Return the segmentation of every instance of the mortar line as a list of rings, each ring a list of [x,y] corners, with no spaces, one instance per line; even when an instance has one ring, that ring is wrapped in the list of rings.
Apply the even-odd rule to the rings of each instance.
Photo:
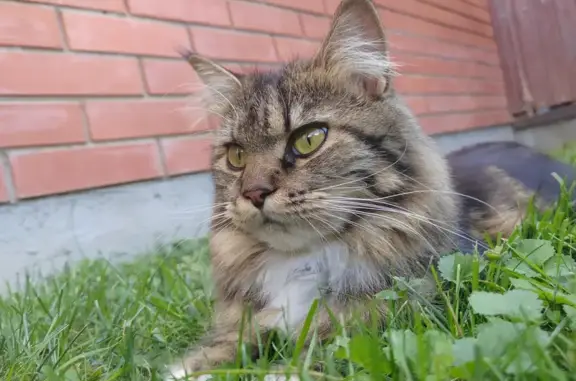
[[[159,168],[162,172],[162,179],[167,179],[171,177],[169,173],[166,161],[165,152],[163,147],[162,142],[160,137],[157,137],[153,140],[155,140],[157,147],[159,156],[158,157],[158,161],[157,165],[159,165]]]
[[[4,174],[4,178],[5,186],[8,196],[9,203],[15,204],[18,200],[15,186],[14,175],[9,161],[8,154],[5,150],[0,150],[0,168]]]

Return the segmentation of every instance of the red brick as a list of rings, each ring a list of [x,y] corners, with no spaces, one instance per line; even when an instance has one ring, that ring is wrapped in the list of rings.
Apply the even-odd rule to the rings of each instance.
[[[467,130],[473,128],[493,126],[505,124],[510,122],[511,118],[506,110],[498,110],[494,111],[490,111],[454,114],[446,114],[431,116],[427,116],[419,118],[422,127],[426,133],[431,134],[446,133]]]
[[[303,40],[290,38],[286,38],[277,37],[275,40],[279,57],[283,61],[289,61],[298,58],[310,58],[318,49],[320,44],[314,42]]]
[[[167,1],[153,0],[129,0],[129,9],[133,14],[155,18],[189,22],[194,22],[222,26],[226,26],[231,24],[229,13],[226,5],[226,1],[222,0],[171,0]]]
[[[324,13],[324,5],[322,0],[264,0],[264,2],[271,4],[279,5],[295,9],[302,10],[319,13]]]
[[[76,103],[8,103],[0,105],[0,147],[16,147],[73,143],[85,141],[83,126],[83,117],[80,105]]]
[[[51,48],[57,48],[61,47],[61,41],[59,28],[56,13],[53,9],[32,5],[17,3],[8,3],[4,2],[0,4],[0,45],[17,46],[29,46]]]
[[[455,27],[475,33],[484,35],[489,37],[493,37],[493,31],[491,26],[485,23],[470,19],[460,15],[417,0],[376,0],[377,4],[391,10],[404,13],[435,22],[438,22],[451,27]]]
[[[315,16],[306,14],[301,14],[300,16],[302,25],[304,30],[304,34],[309,37],[317,39],[321,39],[325,38],[328,33],[330,26],[331,20],[326,17]]]
[[[86,110],[89,122],[92,140],[110,140],[191,133],[209,129],[205,116],[198,110],[190,110],[189,103],[184,100],[148,100],[144,101],[91,101],[86,104]]]
[[[78,50],[109,52],[114,52],[126,54],[140,54],[164,56],[178,56],[176,48],[190,46],[185,26],[169,25],[164,23],[103,15],[99,14],[82,13],[71,11],[63,12],[63,18],[69,43],[71,49]]]
[[[239,28],[266,32],[271,33],[293,35],[299,36],[303,34],[298,17],[296,12],[262,4],[242,2],[230,2],[230,8],[233,25]]]
[[[162,146],[165,157],[165,163],[169,175],[175,175],[187,173],[205,171],[210,168],[211,150],[212,139],[208,137],[198,138],[193,137],[189,138],[163,139]]]
[[[502,81],[502,70],[498,67],[475,63],[441,59],[437,58],[411,55],[412,54],[395,53],[394,58],[395,62],[400,65],[399,72],[403,74],[424,74],[439,75],[461,77],[478,77],[489,78]]]
[[[477,109],[505,109],[507,105],[507,98],[503,95],[501,96],[468,96],[446,97],[434,97],[429,103],[429,108],[430,112],[447,112],[451,110],[463,111]]]
[[[325,10],[327,14],[332,15],[333,15],[338,6],[341,2],[341,0],[324,0],[325,4]]]
[[[415,76],[400,76],[395,79],[395,87],[400,93],[408,95],[413,94],[445,94],[488,95],[504,95],[503,83],[498,81],[482,79],[478,80],[462,78],[447,78],[437,77]]]
[[[24,0],[31,2],[43,3],[80,8],[92,9],[115,12],[125,12],[126,10],[124,3],[124,0]]]
[[[191,66],[183,60],[143,59],[143,66],[147,91],[151,94],[159,94],[163,95],[170,94],[189,94],[198,89],[199,84],[199,80]]]
[[[10,156],[16,192],[19,198],[26,198],[122,183],[154,178],[160,176],[158,152],[156,144],[152,143],[141,143],[139,144],[85,147],[15,154]]]
[[[482,62],[499,68],[499,57],[497,51],[489,51],[468,46],[464,46],[452,43],[439,41],[413,36],[395,33],[388,33],[388,40],[393,58],[398,53],[395,51],[403,51],[449,58],[453,58],[461,60]]]
[[[488,6],[487,0],[462,0],[465,2],[469,4],[471,4],[481,8],[486,9]]]
[[[405,96],[401,98],[408,106],[414,115],[419,115],[429,113],[429,100],[433,97],[417,96]]]
[[[461,44],[483,48],[496,51],[497,49],[495,41],[491,38],[478,35],[458,30],[451,27],[440,25],[413,17],[394,12],[384,9],[380,11],[384,26],[388,29],[407,32],[417,35],[425,36],[430,39],[438,39],[455,42]]]
[[[489,13],[486,9],[482,9],[472,6],[462,1],[446,0],[421,0],[423,1],[454,12],[482,21],[488,24],[492,23],[491,22],[491,17]]]
[[[477,96],[460,95],[456,96],[414,96],[406,97],[405,100],[415,114],[441,113],[467,111],[475,110],[498,109],[504,109],[507,105],[507,101],[505,96]]]
[[[199,53],[213,58],[229,60],[265,62],[275,62],[277,59],[272,38],[264,35],[257,35],[224,30],[219,30],[200,28],[192,28],[191,33],[195,50]]]
[[[0,165],[0,203],[6,202],[10,200],[9,199],[7,187],[7,181],[5,180],[5,176],[6,176],[2,167]]]
[[[0,51],[0,73],[11,73],[2,77],[0,88],[0,95],[118,95],[139,94],[143,90],[138,65],[136,59],[115,57],[90,56],[77,54],[52,54],[33,52]]]

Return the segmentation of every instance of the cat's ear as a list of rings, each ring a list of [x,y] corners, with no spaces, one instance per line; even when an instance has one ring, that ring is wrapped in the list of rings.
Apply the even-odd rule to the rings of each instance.
[[[193,68],[202,82],[205,86],[205,90],[202,92],[203,100],[207,107],[212,108],[216,108],[224,102],[228,102],[229,94],[241,88],[242,84],[240,80],[241,75],[234,73],[209,59],[189,51],[184,50],[180,50],[181,55]]]
[[[335,76],[349,81],[352,80],[364,90],[373,95],[382,95],[390,86],[391,77],[394,71],[394,66],[390,61],[384,31],[375,7],[370,0],[343,0],[335,12],[330,30],[314,60],[315,64],[321,66],[329,72],[331,76]]]

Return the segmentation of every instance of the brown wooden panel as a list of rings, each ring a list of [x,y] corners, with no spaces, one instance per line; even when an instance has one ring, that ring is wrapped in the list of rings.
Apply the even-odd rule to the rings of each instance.
[[[564,49],[566,62],[568,69],[566,83],[570,85],[570,98],[572,101],[576,100],[576,19],[576,0],[568,0],[564,1],[558,1],[556,9],[562,42]]]
[[[508,102],[509,111],[513,114],[520,113],[524,106],[522,91],[521,78],[518,74],[519,70],[519,54],[517,47],[514,43],[512,33],[512,29],[506,26],[511,24],[513,11],[510,2],[504,1],[498,7],[491,1],[491,10],[495,36],[498,46]]]
[[[495,34],[499,48],[510,112],[516,115],[532,115],[537,109],[551,107],[576,101],[576,0],[490,0],[490,7]]]

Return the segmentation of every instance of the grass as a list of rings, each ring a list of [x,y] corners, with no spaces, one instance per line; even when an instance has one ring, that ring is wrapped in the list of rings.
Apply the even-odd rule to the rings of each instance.
[[[454,254],[441,260],[436,274],[439,296],[433,302],[407,297],[418,281],[398,279],[395,287],[378,294],[377,301],[389,304],[390,316],[385,330],[357,322],[341,325],[331,342],[321,345],[314,341],[310,348],[303,348],[299,340],[295,344],[278,340],[272,343],[274,349],[255,363],[244,360],[228,366],[220,379],[237,379],[241,373],[262,374],[274,363],[291,363],[306,381],[322,374],[328,380],[571,380],[576,379],[576,221],[565,194],[555,209],[539,215],[532,211],[510,240],[496,243],[486,257]],[[164,367],[208,328],[211,312],[211,287],[206,240],[179,243],[123,264],[114,264],[101,260],[83,262],[54,277],[37,282],[28,281],[23,288],[0,297],[0,381],[160,380]],[[576,163],[576,150],[559,150],[558,155],[569,162]],[[294,360],[301,350],[307,351],[305,363]],[[309,364],[322,364],[322,371],[306,371]]]

